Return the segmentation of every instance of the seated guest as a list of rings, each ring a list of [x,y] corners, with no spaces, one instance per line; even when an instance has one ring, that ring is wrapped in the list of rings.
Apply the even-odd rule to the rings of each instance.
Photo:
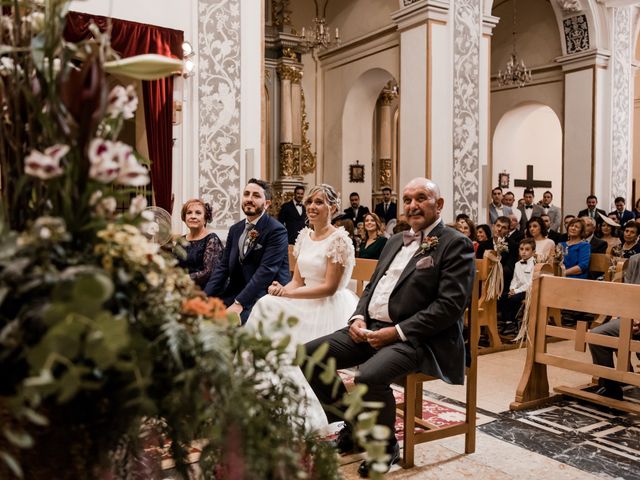
[[[360,195],[356,192],[352,192],[349,197],[350,201],[350,207],[344,210],[344,214],[353,221],[354,224],[358,229],[358,225],[363,222],[364,216],[365,214],[369,213],[368,207],[360,205]]]
[[[569,221],[567,230],[568,240],[560,243],[564,250],[564,257],[563,262],[565,269],[565,276],[571,278],[579,278],[586,279],[588,276],[588,271],[591,251],[590,244],[584,240],[586,236],[586,231],[585,222],[579,218],[575,218]]]
[[[536,248],[536,241],[532,238],[525,238],[520,241],[519,248],[519,260],[515,265],[513,278],[509,286],[508,292],[504,293],[500,299],[498,304],[501,314],[500,321],[501,333],[508,335],[515,334],[519,329],[516,318],[521,306],[532,283],[535,261],[534,256]]]
[[[476,228],[474,222],[469,218],[462,218],[456,222],[455,228],[472,241],[474,245],[474,251],[477,251],[478,246],[478,242],[476,240]]]
[[[617,223],[620,225],[626,225],[627,222],[635,219],[634,213],[629,210],[625,209],[626,202],[624,198],[620,196],[615,198],[614,203],[617,208],[608,215],[615,215]]]
[[[608,347],[589,344],[589,346],[594,364],[612,368],[614,367],[614,350]],[[595,392],[601,395],[615,399],[622,400],[623,396],[622,387],[620,383],[612,380],[602,378],[598,380],[600,388]],[[625,275],[625,283],[636,284],[640,284],[640,254],[629,259]],[[618,317],[591,330],[591,333],[600,334],[610,336],[619,336],[620,328],[620,318]],[[640,339],[640,319],[632,319],[632,329],[633,339]]]
[[[502,253],[500,262],[503,269],[503,275],[504,285],[509,285],[513,276],[513,272],[518,256],[518,246],[521,238],[520,234],[517,230],[509,231],[510,224],[517,225],[517,222],[513,222],[507,217],[498,217],[493,227],[493,237],[488,241],[479,243],[476,253],[476,258],[482,259],[486,250],[496,250],[496,245],[499,239],[503,239],[506,243],[508,250]],[[516,218],[513,214],[511,218]]]
[[[339,227],[343,227],[347,231],[348,235],[351,240],[355,250],[356,245],[355,230],[354,226],[353,221],[344,215],[338,215],[332,219],[331,223],[335,226],[339,228]]]
[[[597,224],[595,220],[588,216],[579,217],[584,221],[585,227],[585,240],[591,245],[591,254],[605,254],[608,246],[607,242],[596,237],[595,234]]]
[[[464,384],[465,352],[463,333],[463,314],[470,300],[475,269],[472,243],[455,229],[445,227],[440,217],[444,202],[437,184],[425,178],[415,178],[403,190],[403,205],[412,230],[391,238],[347,326],[327,336],[306,343],[306,353],[311,358],[319,348],[328,346],[327,357],[334,357],[336,369],[360,367],[354,381],[367,387],[363,400],[380,404],[377,423],[387,427],[391,435],[387,448],[387,469],[399,459],[399,447],[395,435],[396,403],[391,383],[401,377],[417,371],[443,379],[447,383]],[[337,413],[347,408],[338,402],[347,393],[344,384],[340,381],[337,389],[322,379],[324,370],[316,365],[309,381],[325,409],[330,423],[342,420]],[[348,423],[338,436],[336,445],[340,453],[352,452],[356,446]],[[371,465],[365,460],[358,469],[359,476],[368,478]]]
[[[621,241],[617,229],[619,226],[616,222],[609,217],[604,217],[603,221],[598,230],[600,235],[600,239],[607,242],[608,247],[606,251],[607,254],[610,254],[612,249],[621,245]]]
[[[490,226],[486,224],[482,224],[477,227],[476,232],[476,239],[478,243],[485,242],[490,239],[492,235],[491,232]]]
[[[548,261],[555,251],[555,243],[547,237],[547,228],[541,217],[531,217],[527,223],[526,237],[534,240],[536,245],[535,248],[536,257],[543,263]]]
[[[551,229],[551,222],[550,218],[548,214],[544,214],[540,217],[544,224],[547,229],[547,237],[551,240],[556,244],[560,242],[561,235],[558,231]]]
[[[599,214],[606,215],[606,212],[604,210],[597,208],[598,198],[594,195],[589,195],[586,200],[587,208],[582,210],[578,213],[578,217],[590,217],[594,219],[598,223],[602,222],[601,218]]]
[[[179,258],[178,262],[181,267],[187,269],[192,280],[202,288],[209,279],[211,273],[222,257],[223,246],[219,238],[215,233],[207,231],[206,225],[212,220],[212,211],[211,206],[200,199],[191,199],[184,204],[181,211],[181,218],[189,229],[189,233],[182,237],[188,242],[185,248],[187,258]]]
[[[283,225],[266,213],[271,203],[272,193],[268,182],[251,178],[242,193],[242,209],[247,219],[234,224],[229,230],[223,255],[221,260],[213,271],[204,289],[207,295],[220,297],[227,307],[227,313],[238,313],[243,324],[247,321],[250,311],[257,300],[267,294],[268,287],[275,281],[285,285],[290,279],[288,256],[288,240],[287,231]]]
[[[387,239],[384,235],[384,229],[379,217],[374,213],[367,213],[364,217],[364,237],[363,241],[360,245],[359,258],[375,259],[376,261],[380,256],[382,250],[387,243]]]
[[[633,220],[626,223],[624,227],[622,249],[622,256],[625,258],[629,258],[636,254],[640,253],[640,243],[638,242],[640,225],[637,221]]]
[[[570,214],[565,216],[563,220],[564,228],[564,233],[560,234],[559,239],[560,240],[556,243],[566,242],[567,240],[568,235],[567,234],[569,222],[575,218],[577,218],[573,215]]]

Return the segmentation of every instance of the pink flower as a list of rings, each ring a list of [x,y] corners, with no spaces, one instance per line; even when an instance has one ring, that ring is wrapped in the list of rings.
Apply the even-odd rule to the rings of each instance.
[[[118,161],[118,154],[116,146],[113,142],[100,138],[96,138],[91,141],[89,148],[89,158],[91,165],[89,173],[89,177],[102,183],[109,183],[116,179],[120,170],[120,165]]]
[[[138,99],[133,84],[126,87],[117,84],[112,90],[109,95],[108,99],[107,114],[109,117],[116,118],[120,115],[125,119],[129,119],[133,118],[138,105]]]
[[[48,148],[43,153],[37,150],[33,150],[25,159],[25,174],[37,177],[43,180],[47,180],[62,175],[63,170],[60,164],[61,159],[69,152],[69,146],[59,144]]]
[[[118,150],[120,170],[116,180],[116,183],[127,186],[132,186],[137,187],[147,185],[149,182],[149,177],[148,170],[143,166],[139,164],[131,148],[125,144],[119,143],[118,146]]]

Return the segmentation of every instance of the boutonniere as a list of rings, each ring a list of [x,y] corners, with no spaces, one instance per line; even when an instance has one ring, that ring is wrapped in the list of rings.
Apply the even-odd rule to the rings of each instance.
[[[256,240],[256,239],[259,235],[259,232],[255,229],[253,229],[248,232],[248,234],[249,240],[252,242]]]
[[[417,256],[428,253],[434,250],[438,244],[439,240],[437,236],[428,236],[423,239],[415,255]]]

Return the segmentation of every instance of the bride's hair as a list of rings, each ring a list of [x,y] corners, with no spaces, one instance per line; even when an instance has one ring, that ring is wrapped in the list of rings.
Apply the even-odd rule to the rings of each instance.
[[[322,184],[314,186],[310,189],[307,195],[307,198],[311,198],[318,193],[322,193],[324,196],[329,206],[331,207],[335,206],[337,211],[341,210],[340,209],[340,199],[337,193],[334,188],[330,185],[326,184]]]

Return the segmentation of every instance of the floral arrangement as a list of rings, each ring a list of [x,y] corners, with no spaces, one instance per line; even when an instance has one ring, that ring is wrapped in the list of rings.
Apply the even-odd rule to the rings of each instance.
[[[417,256],[432,252],[437,246],[439,240],[437,236],[428,236],[422,240],[418,249],[415,256]]]
[[[256,377],[276,372],[288,360],[287,345],[237,328],[237,317],[227,316],[221,301],[205,298],[173,256],[147,239],[152,226],[144,197],[135,195],[135,188],[149,183],[148,162],[118,138],[125,120],[133,116],[138,103],[133,86],[107,87],[105,71],[149,79],[177,71],[181,62],[158,58],[134,58],[123,64],[109,46],[109,36],[92,27],[93,39],[73,44],[62,39],[69,0],[2,0],[0,18],[0,337],[0,478],[22,477],[29,478],[158,478],[159,461],[150,446],[162,447],[184,479],[194,473],[187,458],[194,440],[200,445],[199,466],[204,478],[336,478],[335,455],[304,430],[304,411],[284,412],[284,404],[302,405],[296,384],[257,385]],[[365,406],[358,391],[351,399],[350,420],[361,425],[361,433],[373,428],[375,417],[357,415]],[[336,376],[332,362],[322,364],[328,381]],[[128,210],[118,213],[115,207],[124,199],[130,199]],[[381,453],[372,446],[372,459]]]
[[[483,301],[497,300],[501,296],[504,289],[504,281],[503,270],[501,262],[502,254],[507,253],[509,250],[508,243],[506,238],[499,237],[494,240],[494,250],[485,255],[492,262],[488,273],[485,291],[483,294]]]

